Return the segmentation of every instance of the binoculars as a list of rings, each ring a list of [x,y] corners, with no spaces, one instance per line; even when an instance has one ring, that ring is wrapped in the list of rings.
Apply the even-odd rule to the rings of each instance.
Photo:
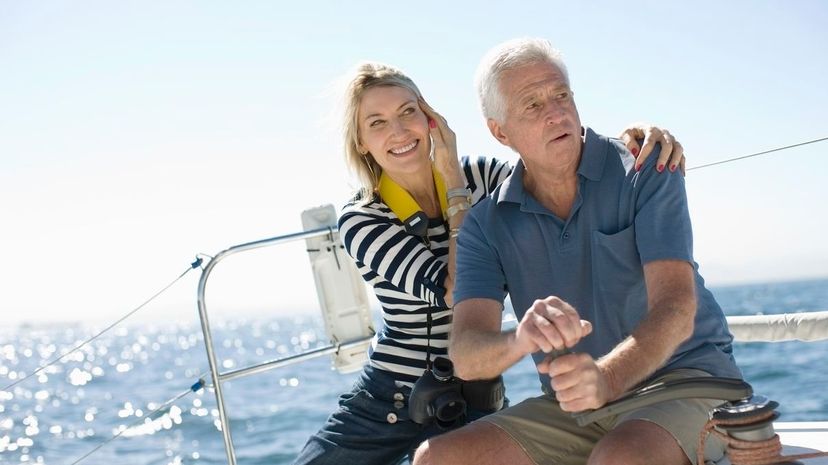
[[[505,391],[502,376],[488,380],[465,381],[454,376],[453,365],[449,359],[436,356],[431,367],[416,382],[411,393],[409,403],[409,413],[411,420],[419,424],[430,424],[433,420],[442,428],[447,429],[462,425],[466,419],[467,409],[495,412],[501,409],[504,403]]]

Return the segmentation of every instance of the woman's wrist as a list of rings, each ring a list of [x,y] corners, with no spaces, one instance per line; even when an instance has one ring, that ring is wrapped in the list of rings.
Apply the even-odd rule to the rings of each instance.
[[[449,221],[450,222],[466,212],[471,206],[469,202],[465,200],[461,200],[450,204],[446,211],[446,216]]]
[[[464,186],[459,188],[451,188],[447,190],[447,200],[449,204],[463,202],[463,201],[471,205],[472,199],[472,195],[470,190]]]
[[[436,164],[437,171],[441,174],[446,185],[447,189],[462,188],[466,186],[465,178],[462,173],[462,170],[458,161],[454,161],[453,165],[446,166],[441,164]]]

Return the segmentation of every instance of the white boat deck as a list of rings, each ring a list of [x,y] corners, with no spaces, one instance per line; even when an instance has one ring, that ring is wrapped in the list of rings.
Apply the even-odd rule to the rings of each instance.
[[[784,446],[783,455],[794,455],[824,451],[828,451],[828,421],[823,422],[774,422],[774,430],[779,434]],[[828,457],[818,457],[820,458],[805,459],[800,462],[804,465],[828,465]],[[732,465],[729,460],[725,459],[717,463],[717,465]]]

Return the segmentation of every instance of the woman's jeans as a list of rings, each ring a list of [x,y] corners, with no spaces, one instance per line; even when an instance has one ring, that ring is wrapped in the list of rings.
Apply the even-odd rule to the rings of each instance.
[[[407,456],[413,457],[414,450],[425,440],[447,431],[433,423],[425,426],[412,422],[409,417],[408,406],[411,387],[398,387],[390,373],[367,366],[355,382],[352,391],[340,396],[338,409],[328,419],[323,427],[309,439],[293,465],[318,464],[337,464],[393,465],[403,462]],[[472,411],[468,416],[470,421],[492,412]]]

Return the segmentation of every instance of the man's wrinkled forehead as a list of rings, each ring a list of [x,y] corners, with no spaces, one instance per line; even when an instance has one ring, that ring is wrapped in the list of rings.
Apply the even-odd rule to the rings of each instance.
[[[543,90],[561,90],[570,88],[565,74],[553,63],[543,61],[528,64],[506,70],[501,75],[499,85],[502,94],[509,102],[520,101]]]

